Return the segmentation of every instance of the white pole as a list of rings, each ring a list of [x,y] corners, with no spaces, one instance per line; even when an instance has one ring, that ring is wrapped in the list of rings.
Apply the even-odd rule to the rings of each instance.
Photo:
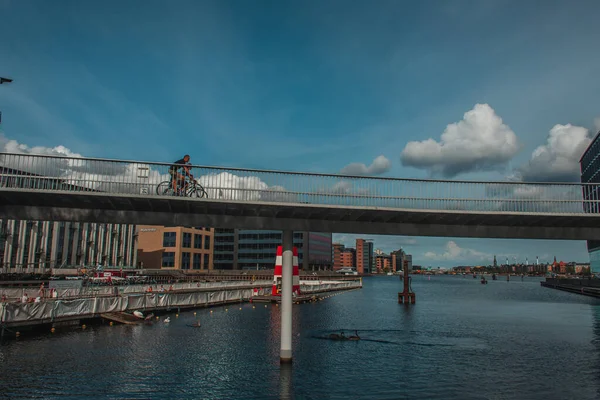
[[[282,262],[282,282],[281,305],[281,340],[280,363],[292,363],[292,310],[293,264],[293,230],[284,230],[282,237],[282,245],[283,249]]]

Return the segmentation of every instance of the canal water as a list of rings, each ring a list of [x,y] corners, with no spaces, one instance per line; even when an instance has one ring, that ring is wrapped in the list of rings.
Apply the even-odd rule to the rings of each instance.
[[[398,277],[365,277],[363,289],[339,294],[318,303],[294,306],[294,367],[281,369],[279,365],[279,308],[271,305],[239,305],[209,309],[172,314],[169,325],[159,321],[147,326],[104,326],[13,340],[0,346],[0,398],[32,398],[55,399],[81,398],[138,399],[504,399],[600,399],[600,303],[590,298],[540,287],[539,280],[533,278],[491,281],[485,286],[469,276],[415,276],[412,286],[417,294],[415,306],[397,305],[397,292],[402,287]],[[355,329],[364,340],[356,342],[338,342],[319,339],[333,332],[353,334]],[[188,327],[197,317],[201,322],[201,328]]]

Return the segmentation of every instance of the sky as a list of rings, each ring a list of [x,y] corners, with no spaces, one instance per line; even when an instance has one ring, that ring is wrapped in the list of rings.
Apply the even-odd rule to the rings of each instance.
[[[15,79],[13,83],[0,86],[0,110],[2,114],[1,149],[170,162],[190,152],[193,164],[408,178],[479,180],[579,181],[579,158],[600,126],[600,51],[599,1],[461,1],[251,1],[144,1],[104,1],[100,2],[0,0],[0,75]],[[372,236],[376,247],[388,252],[401,247],[413,255],[415,264],[437,266],[490,263],[494,254],[520,261],[563,259],[588,262],[585,242]],[[338,234],[333,239],[351,246],[360,235]]]

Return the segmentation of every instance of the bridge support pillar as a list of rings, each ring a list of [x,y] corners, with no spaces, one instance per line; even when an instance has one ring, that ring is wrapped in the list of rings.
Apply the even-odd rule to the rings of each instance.
[[[409,273],[408,264],[405,260],[403,263],[403,279],[404,289],[402,293],[398,293],[398,303],[409,304],[415,304],[416,298],[415,293],[411,291],[410,284],[410,278]]]
[[[284,230],[282,237],[282,249],[283,247],[282,264],[281,307],[281,338],[280,363],[292,363],[292,314],[293,296],[292,292],[293,288],[293,230]]]

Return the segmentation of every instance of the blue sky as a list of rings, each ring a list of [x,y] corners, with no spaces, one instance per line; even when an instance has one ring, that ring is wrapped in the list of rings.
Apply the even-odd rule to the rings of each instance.
[[[597,22],[600,5],[597,1],[381,1],[375,2],[337,1],[255,1],[104,2],[0,0],[0,75],[15,78],[14,84],[0,86],[0,103],[5,137],[30,146],[56,147],[60,144],[81,155],[115,158],[172,161],[189,151],[197,164],[337,173],[353,162],[369,165],[380,155],[390,162],[367,171],[394,177],[426,177],[439,175],[460,179],[502,179],[516,175],[537,180],[572,179],[576,154],[596,130],[595,119],[599,117],[600,27]],[[403,245],[420,264],[449,265],[483,259],[491,254],[515,254],[521,258],[555,254],[561,259],[587,260],[584,242],[382,237],[376,239],[386,251]],[[459,166],[453,165],[452,144],[470,136],[459,123],[463,119],[489,135],[476,142],[479,158],[462,160]],[[421,142],[431,138],[439,144],[448,124],[456,123],[456,136],[449,135],[439,159],[423,157]],[[537,146],[545,146],[545,157],[531,158]],[[547,141],[556,124],[555,134],[566,140]],[[351,243],[355,236],[343,235],[336,238]],[[559,170],[559,165],[566,157],[568,168]],[[475,104],[488,104],[485,113]]]

